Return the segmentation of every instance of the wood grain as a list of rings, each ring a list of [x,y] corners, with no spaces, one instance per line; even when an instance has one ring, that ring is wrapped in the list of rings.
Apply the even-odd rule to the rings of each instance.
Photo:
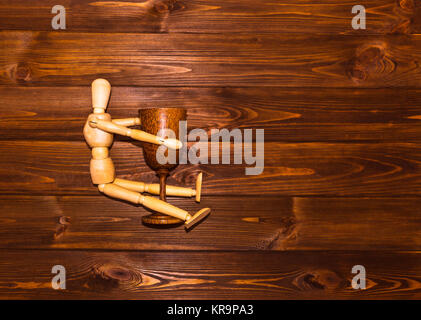
[[[0,269],[0,298],[76,299],[251,299],[340,299],[419,299],[421,291],[421,254],[417,252],[284,252],[280,253],[270,252],[108,252],[82,251],[19,251],[10,250],[1,252]],[[66,290],[52,290],[51,285],[51,268],[57,264],[65,266],[67,275]],[[352,267],[357,264],[366,267],[367,279],[367,290],[356,290],[351,287],[352,278],[356,275],[351,273]]]
[[[97,77],[108,79],[113,86],[239,86],[332,87],[409,87],[418,88],[421,82],[419,63],[421,59],[421,36],[415,35],[402,37],[390,36],[330,36],[242,34],[115,34],[93,33],[2,31],[0,35],[4,50],[0,51],[0,85],[53,86],[68,86],[89,85]]]
[[[197,204],[192,200],[170,198],[169,202],[194,213],[201,207],[212,207],[212,213],[205,221],[186,234],[183,227],[156,229],[142,225],[141,217],[151,212],[143,208],[99,195],[97,196],[0,196],[0,248],[59,249],[156,250],[269,250],[275,251],[292,250],[420,250],[421,246],[419,234],[421,222],[416,211],[421,205],[421,198],[315,198],[268,196],[264,197],[228,196],[222,197],[210,196],[204,197],[201,203]]]
[[[198,88],[146,87],[142,88],[124,87],[113,87],[108,112],[115,118],[123,118],[137,115],[139,107],[183,107],[188,109],[188,129],[201,128],[209,132],[213,128],[241,128],[265,129],[265,141],[421,141],[421,90],[395,89],[321,89],[315,90],[311,88]],[[82,128],[91,109],[90,87],[24,87],[18,88],[0,87],[0,95],[2,99],[0,106],[0,140],[83,140]]]
[[[421,155],[420,145],[413,143],[386,143],[364,144],[328,143],[281,143],[269,142],[265,144],[265,168],[261,175],[245,175],[245,168],[255,166],[243,164],[236,165],[223,164],[180,165],[169,178],[168,183],[183,186],[192,186],[199,171],[204,173],[203,195],[257,195],[266,194],[290,196],[298,195],[305,196],[322,195],[349,196],[420,195],[421,175],[420,163]],[[89,163],[90,155],[88,147],[81,142],[4,141],[0,145],[0,192],[10,194],[30,193],[47,195],[70,194],[92,195],[99,193],[91,183],[89,173]],[[155,174],[144,163],[140,146],[127,142],[115,142],[111,151],[118,177],[147,182],[156,182]]]
[[[0,298],[65,299],[362,299],[421,299],[420,203],[421,177],[421,87],[421,6],[416,0],[360,0],[367,10],[367,31],[351,29],[353,0],[290,1],[205,0],[83,1],[0,0],[0,289]],[[167,183],[192,187],[199,170],[204,172],[202,203],[197,204],[191,199],[168,198],[171,203],[193,212],[206,205],[214,210],[207,220],[186,234],[183,228],[154,229],[141,225],[141,216],[151,213],[144,208],[101,196],[89,177],[90,152],[82,137],[82,127],[91,106],[90,84],[95,78],[107,78],[113,86],[109,112],[116,118],[136,116],[139,107],[187,107],[190,128],[265,129],[265,169],[261,175],[245,176],[246,165],[180,165]],[[111,151],[119,177],[157,183],[157,177],[146,165],[139,145],[118,137]],[[51,32],[51,6],[63,4],[67,11],[67,30]],[[51,267],[60,264],[67,268],[67,290],[58,291],[51,289]],[[363,265],[367,272],[367,291],[351,289],[352,266]]]
[[[264,0],[257,2],[250,0],[237,1],[233,0],[218,0],[210,2],[202,0],[183,0],[108,1],[63,0],[59,3],[66,8],[67,17],[66,30],[73,32],[126,32],[171,33],[177,32],[198,33],[275,33],[348,34],[397,34],[418,33],[421,29],[420,7],[416,0],[362,0],[357,3],[366,7],[367,13],[367,23],[366,30],[354,30],[351,25],[352,16],[351,9],[356,3],[350,0],[341,1],[325,0],[316,2],[305,0],[272,1]],[[11,3],[3,0],[0,3],[0,29],[51,31],[51,20],[54,16],[51,12],[51,8],[58,3],[51,0],[15,0]]]

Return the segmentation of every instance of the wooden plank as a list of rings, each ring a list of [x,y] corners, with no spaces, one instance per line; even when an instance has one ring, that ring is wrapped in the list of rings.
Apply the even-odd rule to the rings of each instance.
[[[373,250],[420,250],[421,244],[419,234],[421,228],[417,210],[421,204],[421,198],[339,198],[265,197],[227,196],[223,197],[205,196],[199,205],[188,199],[170,198],[171,203],[192,212],[197,211],[199,207],[211,207],[212,212],[208,219],[188,233],[181,227],[158,230],[142,225],[140,217],[150,212],[142,208],[101,196],[0,196],[0,248],[55,249],[160,250]]]
[[[320,198],[311,198],[295,197],[293,201],[294,230],[284,239],[272,243],[273,249],[279,248],[306,250],[311,249],[364,250],[368,249],[381,250],[406,248],[418,250],[421,244],[418,209],[420,205],[420,198],[332,198],[328,197]]]
[[[0,262],[0,298],[70,299],[251,299],[332,299],[419,299],[421,295],[421,254],[417,252],[282,252],[108,252],[82,251],[22,251],[2,250]],[[52,290],[51,285],[51,268],[55,265],[63,265],[66,269],[66,290]],[[356,290],[352,288],[351,281],[355,275],[351,271],[354,265],[362,265],[366,268],[366,290]]]
[[[419,144],[409,143],[348,144],[344,143],[284,143],[266,142],[264,146],[264,172],[259,175],[245,175],[245,167],[255,167],[255,165],[240,164],[234,165],[231,157],[231,164],[213,164],[181,165],[173,171],[169,183],[180,185],[191,186],[200,170],[204,173],[203,195],[254,195],[271,194],[289,196],[299,195],[364,196],[419,195],[421,191],[421,171],[420,167],[421,149]],[[90,151],[84,142],[3,141],[0,145],[0,192],[10,194],[34,193],[47,195],[68,194],[77,194],[90,195],[98,193],[97,189],[92,185],[89,174]],[[155,173],[145,165],[141,149],[138,145],[127,142],[115,142],[111,154],[119,177],[148,182],[156,181]]]
[[[265,129],[265,141],[419,141],[421,137],[421,91],[402,89],[343,89],[279,88],[179,88],[147,87],[143,88],[123,87],[114,87],[112,93],[108,111],[114,118],[136,116],[140,107],[184,107],[188,109],[188,129],[201,128],[209,131],[214,128]],[[91,109],[91,87],[38,87],[0,87],[0,95],[2,99],[0,106],[0,140],[83,140],[82,128]]]
[[[107,34],[91,33],[2,31],[0,37],[3,49],[0,53],[0,85],[53,86],[69,86],[88,85],[97,77],[108,78],[113,86],[239,86],[332,87],[419,87],[421,82],[421,72],[417,62],[421,60],[421,36],[342,36],[211,34]]]
[[[168,32],[209,33],[244,32],[276,33],[359,34],[420,33],[420,8],[417,1],[369,0],[362,0],[357,3],[366,7],[367,13],[366,30],[354,30],[351,25],[352,17],[351,8],[356,5],[355,1],[347,0],[342,1],[324,0],[315,3],[307,0],[289,1],[276,1],[262,0],[257,3],[251,0],[244,0],[240,2],[233,0],[218,0],[210,2],[203,0],[184,0],[112,1],[63,0],[59,3],[66,8],[66,30],[73,32],[149,32],[164,33]],[[51,20],[54,16],[50,10],[57,3],[52,0],[15,0],[11,2],[3,0],[0,3],[0,29],[35,30],[52,31]]]
[[[292,218],[292,199],[278,197],[273,199],[242,197],[204,197],[200,204],[196,204],[193,199],[169,198],[169,202],[193,213],[203,207],[211,207],[213,211],[207,220],[187,233],[182,226],[159,230],[142,225],[141,217],[151,212],[142,207],[133,205],[101,196],[84,197],[66,196],[0,196],[0,248],[39,248],[153,250],[250,250],[268,249],[273,238],[285,237],[279,233],[286,233],[293,223]],[[267,223],[257,223],[256,219],[267,219]]]

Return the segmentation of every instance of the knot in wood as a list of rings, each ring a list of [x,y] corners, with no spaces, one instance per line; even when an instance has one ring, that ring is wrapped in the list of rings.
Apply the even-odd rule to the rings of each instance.
[[[11,76],[15,81],[22,82],[27,82],[31,80],[32,78],[31,74],[31,70],[28,64],[26,63],[18,63],[12,71]]]
[[[298,287],[305,290],[332,290],[336,289],[342,285],[344,285],[346,281],[342,279],[334,272],[330,270],[322,269],[317,270],[313,270],[300,275],[294,280],[294,284]]]
[[[160,14],[164,14],[168,12],[169,10],[169,9],[166,3],[159,1],[161,2],[157,2],[154,6],[155,11]]]
[[[143,282],[142,273],[130,269],[123,266],[112,264],[104,264],[94,269],[94,274],[100,278],[111,283],[127,283],[137,286]]]
[[[413,0],[400,0],[399,3],[399,7],[403,9],[405,11],[410,12],[414,11],[415,7],[415,4]]]
[[[374,44],[358,48],[355,57],[350,60],[347,70],[348,75],[353,81],[358,82],[369,80],[373,80],[381,78],[395,71],[396,67],[395,63],[387,54],[385,44]]]

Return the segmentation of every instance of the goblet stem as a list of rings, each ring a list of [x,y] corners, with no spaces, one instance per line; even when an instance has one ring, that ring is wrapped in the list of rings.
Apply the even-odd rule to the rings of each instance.
[[[166,183],[167,177],[169,173],[167,170],[159,170],[158,173],[159,177],[160,189],[160,200],[166,201]]]

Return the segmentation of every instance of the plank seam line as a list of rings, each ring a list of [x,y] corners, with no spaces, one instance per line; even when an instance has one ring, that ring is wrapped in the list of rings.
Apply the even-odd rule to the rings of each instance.
[[[91,248],[40,248],[36,247],[32,248],[23,248],[15,247],[11,248],[4,247],[0,247],[0,251],[6,252],[17,251],[40,251],[51,252],[55,251],[60,252],[108,252],[112,253],[119,252],[155,253],[229,253],[239,253],[250,254],[254,253],[275,254],[310,254],[317,253],[340,254],[364,254],[368,253],[372,254],[374,252],[381,254],[421,254],[421,250],[412,249],[408,250],[404,249],[393,249],[379,250],[375,249],[369,250],[327,250],[323,249],[305,250],[296,250],[298,249],[290,250],[225,250],[227,249],[219,250],[212,249],[202,250],[171,250],[167,249],[157,250],[122,249],[103,249],[99,248],[95,249]]]
[[[362,194],[350,195],[325,194],[314,195],[307,195],[269,194],[261,195],[257,198],[292,198],[315,199],[409,199],[417,199],[421,198],[421,194],[381,194],[367,195],[367,193]],[[26,192],[18,193],[0,193],[0,201],[2,197],[71,197],[96,197],[100,195],[100,193],[96,194],[92,193],[86,193],[30,193]],[[203,197],[223,198],[221,197],[230,198],[237,198],[248,197],[255,194],[244,194],[240,195],[236,194],[229,195],[223,194],[208,194]],[[170,200],[178,199],[180,198],[175,197],[171,197]],[[130,204],[129,202],[126,203]]]
[[[310,89],[338,90],[336,89],[345,90],[364,90],[368,89],[371,90],[386,90],[384,89],[393,90],[421,90],[421,85],[419,86],[375,86],[360,87],[346,86],[333,86],[329,87],[321,86],[308,86],[299,88],[294,86],[293,87],[274,85],[255,84],[246,86],[230,85],[217,86],[201,85],[194,86],[190,85],[171,85],[165,86],[159,85],[141,86],[119,85],[113,85],[113,87],[136,88],[193,88],[228,88],[232,89],[237,88],[242,88],[246,89],[253,88],[284,88],[285,90],[298,89],[303,90]],[[49,86],[44,86],[40,84],[30,85],[26,84],[21,86],[17,85],[0,84],[0,89],[5,88],[10,88],[14,89],[19,88],[70,88],[65,84],[53,87]],[[89,85],[82,85],[80,86],[73,86],[76,87],[89,87]]]
[[[259,89],[274,88],[287,91],[288,90],[312,91],[315,89],[323,89],[328,91],[337,89],[353,91],[358,90],[366,90],[368,91],[383,90],[387,89],[393,91],[398,91],[409,90],[420,91],[421,87],[378,87],[380,88],[374,87],[321,87],[317,86],[301,87],[272,86],[265,86],[267,85],[259,86],[253,86],[253,88]],[[112,88],[117,88],[124,89],[122,88],[133,89],[139,88],[142,89],[155,89],[159,88],[166,89],[170,88],[185,89],[222,89],[226,88],[233,89],[250,89],[250,86],[223,86],[225,85],[217,86],[181,86],[177,87],[171,86],[148,86],[126,85],[113,85]],[[18,89],[29,90],[42,88],[47,89],[56,89],[64,87],[68,89],[91,89],[91,85],[68,86],[64,85],[58,86],[53,86],[47,85],[43,86],[39,85],[35,86],[17,85],[5,85],[0,84],[0,89],[5,89],[9,88]]]
[[[232,35],[251,36],[278,35],[292,37],[298,36],[325,37],[340,37],[344,38],[351,37],[357,38],[374,37],[379,36],[392,38],[414,36],[420,36],[420,33],[386,33],[372,32],[368,31],[363,34],[318,32],[299,32],[295,33],[287,32],[249,32],[245,31],[239,32],[184,32],[173,31],[167,32],[125,32],[109,32],[87,31],[67,31],[67,28],[65,33],[69,35],[74,34],[79,34],[81,35],[86,34],[90,35],[94,34],[113,35],[122,35],[126,34],[133,35],[148,35],[152,36],[169,35],[210,35],[208,36],[217,35]],[[61,31],[47,30],[17,29],[1,29],[0,31],[4,33],[11,32],[17,32],[48,33],[57,34],[62,33]]]

